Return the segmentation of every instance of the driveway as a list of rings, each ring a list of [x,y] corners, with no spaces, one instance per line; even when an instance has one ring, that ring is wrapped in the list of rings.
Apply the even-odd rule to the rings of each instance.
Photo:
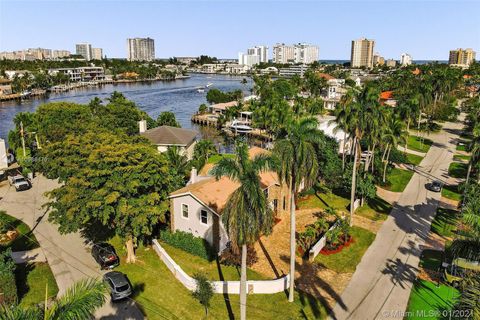
[[[77,233],[61,235],[56,226],[48,222],[48,213],[41,207],[47,200],[44,193],[58,186],[57,182],[38,175],[33,181],[31,190],[16,192],[14,188],[10,187],[7,181],[0,182],[0,209],[28,224],[38,241],[49,264],[59,288],[59,295],[63,294],[67,288],[77,281],[87,278],[101,278],[102,272],[90,254],[86,241]],[[96,319],[144,319],[143,315],[132,300],[114,304],[109,300],[96,314]]]
[[[456,146],[455,142],[462,127],[462,123],[445,123],[443,130],[437,134],[433,134],[428,137],[434,141],[426,156],[417,168],[415,173],[393,209],[389,217],[384,223],[378,233],[375,240],[364,255],[351,280],[338,301],[331,314],[329,319],[396,319],[403,318],[402,314],[406,309],[412,285],[417,275],[421,247],[428,238],[431,222],[435,214],[440,198],[440,193],[434,193],[426,190],[425,185],[433,179],[445,181],[448,179],[448,166],[452,161]]]

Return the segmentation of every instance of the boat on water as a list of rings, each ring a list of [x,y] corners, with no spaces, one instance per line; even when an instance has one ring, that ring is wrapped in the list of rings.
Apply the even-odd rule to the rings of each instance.
[[[243,122],[240,121],[235,119],[232,122],[228,127],[232,132],[237,133],[247,133],[253,130],[253,128]]]
[[[208,88],[214,84],[210,82],[208,83],[207,84],[205,87]]]
[[[23,91],[20,96],[22,99],[27,98],[32,94],[31,91]]]
[[[200,88],[196,90],[198,91],[196,92],[200,93],[204,93],[206,91],[204,89]]]

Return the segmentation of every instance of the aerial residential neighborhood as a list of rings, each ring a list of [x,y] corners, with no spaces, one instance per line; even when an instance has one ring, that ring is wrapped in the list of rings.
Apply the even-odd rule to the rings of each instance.
[[[352,1],[319,2],[275,1],[40,1],[0,1],[0,319],[135,319],[321,319],[356,320],[383,319],[480,320],[480,65],[475,54],[480,48],[478,21],[479,4],[474,1]],[[74,18],[83,17],[83,23],[73,23]]]

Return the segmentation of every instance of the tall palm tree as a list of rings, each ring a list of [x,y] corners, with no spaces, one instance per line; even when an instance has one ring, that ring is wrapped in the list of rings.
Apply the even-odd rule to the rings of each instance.
[[[477,124],[473,130],[473,138],[471,142],[470,143],[470,150],[471,156],[468,165],[466,180],[466,184],[470,183],[469,182],[470,177],[472,168],[476,166],[480,161],[480,124]],[[478,177],[476,178],[480,179],[480,173],[477,173]]]
[[[0,307],[0,320],[15,320],[19,319],[28,320],[62,320],[66,319],[77,320],[89,320],[93,318],[95,311],[105,303],[108,290],[104,282],[89,279],[78,282],[68,289],[65,294],[51,303],[33,308],[24,308],[18,305],[10,307],[4,305]]]
[[[197,167],[198,170],[202,169],[202,168],[211,156],[217,154],[218,152],[216,147],[214,143],[210,140],[206,139],[201,139],[203,140],[198,141],[195,146],[194,149],[194,157]]]
[[[383,182],[387,181],[386,180],[386,169],[389,162],[390,154],[392,148],[396,148],[400,144],[406,143],[406,141],[408,134],[405,128],[404,123],[397,115],[393,113],[388,116],[387,126],[386,124],[385,130],[382,136],[382,140],[386,143],[384,153],[381,159],[384,161],[383,176]]]
[[[296,225],[295,227],[295,213],[297,196],[300,191],[301,186],[307,188],[313,185],[317,179],[318,175],[318,165],[316,152],[314,144],[321,144],[323,139],[322,135],[318,129],[318,121],[314,118],[302,118],[297,120],[293,120],[288,126],[284,137],[276,141],[274,148],[274,153],[278,160],[278,174],[281,181],[289,186],[290,194],[290,277],[289,300],[291,303],[294,299],[295,256],[296,247],[295,238]]]
[[[241,248],[241,268],[240,291],[240,315],[242,320],[246,320],[246,305],[247,301],[246,290],[246,283],[247,245],[255,243],[261,235],[270,233],[273,225],[273,214],[260,184],[260,173],[273,167],[274,163],[272,158],[265,154],[261,154],[252,159],[249,158],[248,148],[245,143],[239,142],[236,146],[236,158],[222,158],[212,170],[212,174],[218,179],[225,176],[240,184],[239,188],[229,197],[222,214],[222,221],[234,249]]]

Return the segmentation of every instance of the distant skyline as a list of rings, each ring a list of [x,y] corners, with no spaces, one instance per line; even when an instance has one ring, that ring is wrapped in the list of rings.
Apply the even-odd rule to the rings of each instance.
[[[236,58],[239,53],[254,45],[268,45],[271,60],[271,47],[278,42],[291,43],[306,42],[319,46],[319,60],[349,60],[351,41],[362,37],[375,40],[375,50],[387,59],[392,58],[398,60],[403,52],[411,54],[414,60],[448,60],[449,50],[459,48],[473,48],[480,55],[480,25],[478,21],[480,1],[429,0],[419,1],[314,1],[253,0],[235,1],[132,1],[18,1],[0,0],[0,51],[11,51],[37,47],[69,50],[74,53],[76,43],[87,42],[98,48],[103,48],[104,55],[110,58],[127,58],[127,38],[148,37],[155,39],[156,58],[166,58],[174,56],[196,56],[203,54],[224,58]]]

